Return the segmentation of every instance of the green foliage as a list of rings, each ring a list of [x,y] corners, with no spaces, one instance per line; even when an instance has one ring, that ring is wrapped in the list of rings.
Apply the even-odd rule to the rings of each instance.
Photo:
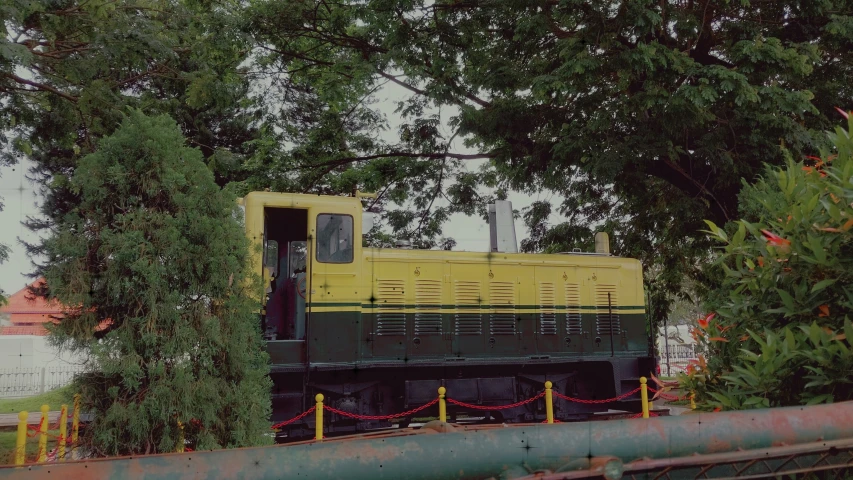
[[[685,387],[697,390],[700,402],[707,407],[746,408],[853,400],[853,356],[850,349],[853,342],[853,158],[853,119],[849,119],[846,128],[838,128],[828,136],[835,148],[803,162],[795,162],[789,158],[784,168],[767,168],[765,177],[744,191],[745,209],[755,221],[740,220],[728,232],[708,221],[710,236],[724,245],[716,264],[724,276],[721,289],[714,296],[716,317],[695,334],[708,352],[707,366],[700,365],[693,374],[682,378]]]
[[[184,435],[193,449],[257,445],[268,441],[270,407],[268,369],[256,314],[257,282],[247,271],[248,242],[237,219],[235,198],[217,187],[198,150],[188,148],[176,123],[167,116],[148,117],[133,109],[115,133],[100,142],[97,151],[84,157],[68,184],[80,200],[60,221],[53,236],[45,241],[47,295],[70,307],[64,319],[50,331],[52,339],[62,347],[86,353],[90,370],[73,385],[82,394],[82,408],[95,416],[83,440],[99,455],[118,455],[175,451],[179,421],[184,424]]]
[[[566,199],[553,210],[570,217],[565,226],[532,221],[529,251],[580,247],[580,235],[593,228],[612,232],[615,253],[641,257],[649,274],[646,281],[658,322],[690,273],[711,284],[695,269],[706,257],[711,242],[698,233],[707,217],[721,224],[735,219],[741,180],[753,181],[765,164],[782,165],[781,144],[798,156],[826,143],[820,132],[829,127],[833,106],[853,104],[849,79],[853,62],[853,6],[847,1],[702,2],[664,1],[532,1],[442,2],[373,0],[361,2],[254,1],[248,10],[250,31],[265,48],[264,62],[272,70],[290,72],[289,80],[273,87],[278,92],[310,91],[327,112],[359,112],[359,142],[343,148],[310,129],[301,129],[312,148],[299,161],[281,166],[304,177],[328,179],[329,187],[342,180],[376,186],[392,199],[426,199],[409,208],[415,215],[395,214],[394,225],[416,230],[437,189],[447,198],[449,212],[482,213],[482,205],[491,199],[477,193],[482,186],[535,194],[550,191]],[[374,133],[387,124],[366,101],[372,89],[387,81],[408,93],[399,103],[400,142],[380,143]],[[462,174],[455,161],[471,156],[453,155],[453,137],[490,160],[484,171]],[[449,136],[436,121],[436,110],[448,116]],[[331,123],[323,132],[347,130]]]
[[[117,129],[128,107],[138,108],[150,114],[166,113],[176,119],[192,145],[199,147],[206,158],[217,157],[211,166],[220,185],[245,173],[242,163],[256,152],[252,141],[260,135],[255,124],[262,113],[248,97],[249,81],[240,65],[247,57],[248,43],[240,28],[241,18],[230,3],[156,0],[102,1],[11,0],[2,3],[0,15],[7,33],[0,38],[0,90],[4,100],[0,106],[0,164],[15,164],[20,157],[29,156],[35,164],[32,176],[45,188],[41,219],[28,219],[31,229],[48,229],[79,201],[67,182],[81,159],[93,151],[100,139]],[[39,244],[29,248],[31,254],[42,254]],[[220,159],[229,156],[240,160],[228,162]]]

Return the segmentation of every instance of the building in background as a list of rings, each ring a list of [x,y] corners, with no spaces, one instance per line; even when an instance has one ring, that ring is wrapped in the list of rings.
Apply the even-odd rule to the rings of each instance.
[[[48,302],[43,298],[34,296],[28,289],[33,286],[37,287],[44,284],[44,279],[40,278],[31,284],[15,293],[8,299],[8,303],[0,308],[0,336],[19,335],[46,336],[45,324],[52,322],[62,317],[62,306],[55,302]]]
[[[7,305],[0,307],[0,397],[15,397],[33,395],[65,385],[79,372],[83,370],[83,359],[76,355],[58,350],[49,343],[45,326],[62,318],[62,306],[55,302],[48,302],[31,294],[28,287],[40,285],[45,280],[39,279],[11,296]]]
[[[685,372],[690,360],[694,360],[698,358],[698,352],[693,338],[690,333],[691,325],[668,325],[665,330],[661,326],[658,332],[656,350],[660,359],[659,362],[662,376],[674,376],[675,374]]]

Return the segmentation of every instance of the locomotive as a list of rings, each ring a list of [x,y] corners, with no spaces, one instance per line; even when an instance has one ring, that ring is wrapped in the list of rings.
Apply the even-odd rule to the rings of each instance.
[[[516,254],[511,209],[507,215],[491,214],[492,251],[474,252],[365,247],[361,237],[372,228],[372,214],[363,211],[361,195],[346,197],[264,192],[253,192],[240,199],[247,236],[254,245],[251,261],[268,285],[260,314],[271,363],[273,422],[291,419],[312,406],[316,393],[323,393],[326,405],[357,415],[380,416],[409,410],[435,400],[439,386],[445,386],[449,398],[483,407],[507,405],[535,396],[549,379],[555,391],[571,397],[590,400],[611,399],[637,388],[640,376],[648,376],[655,369],[646,328],[641,266],[638,260],[610,255],[606,233],[596,235],[596,252],[556,254]],[[577,403],[554,398],[555,418],[562,421],[578,420],[608,409],[641,412],[638,393],[619,400],[600,404]],[[543,399],[508,409],[476,411],[486,422],[537,422],[546,418]],[[326,433],[351,433],[391,427],[387,420],[355,419],[335,414],[324,416]],[[307,437],[315,430],[309,417],[281,428],[278,439]],[[451,418],[472,413],[451,405],[447,411]],[[492,206],[493,212],[508,212],[504,204]]]

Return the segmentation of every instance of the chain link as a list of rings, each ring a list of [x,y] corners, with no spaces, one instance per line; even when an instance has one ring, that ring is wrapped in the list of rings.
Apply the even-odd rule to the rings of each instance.
[[[299,415],[291,419],[276,424],[271,427],[274,430],[280,428],[303,418],[316,410],[316,405]]]
[[[553,394],[559,398],[572,402],[586,404],[600,404],[609,403],[623,399],[635,394],[640,391],[640,387],[638,387],[631,391],[616,397],[608,399],[596,400],[590,400],[578,399],[560,394],[559,392],[553,391]]]
[[[355,414],[339,410],[329,406],[324,406],[324,409],[336,414],[351,418],[365,420],[383,420],[406,417],[423,410],[437,403],[439,399],[435,399],[430,402],[414,409],[404,412],[395,414],[383,415],[363,415]]]
[[[485,406],[468,404],[447,397],[447,402],[455,405],[478,410],[500,410],[513,408],[530,403],[544,396],[546,392],[542,391],[534,397],[511,404],[500,406]]]

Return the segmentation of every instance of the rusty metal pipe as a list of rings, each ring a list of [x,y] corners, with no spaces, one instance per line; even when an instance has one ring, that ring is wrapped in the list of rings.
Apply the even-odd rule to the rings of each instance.
[[[76,479],[107,478],[133,479],[224,478],[267,479],[281,478],[410,479],[482,479],[501,476],[518,478],[515,474],[503,475],[523,468],[529,472],[536,470],[554,471],[579,460],[597,457],[614,457],[625,463],[641,458],[659,459],[728,452],[738,449],[756,449],[782,445],[794,445],[826,440],[853,438],[853,401],[820,406],[697,414],[674,417],[548,425],[544,424],[471,428],[423,428],[422,433],[377,435],[356,439],[331,439],[294,445],[146,456],[35,466],[28,469],[0,468],[0,480],[50,478]]]

